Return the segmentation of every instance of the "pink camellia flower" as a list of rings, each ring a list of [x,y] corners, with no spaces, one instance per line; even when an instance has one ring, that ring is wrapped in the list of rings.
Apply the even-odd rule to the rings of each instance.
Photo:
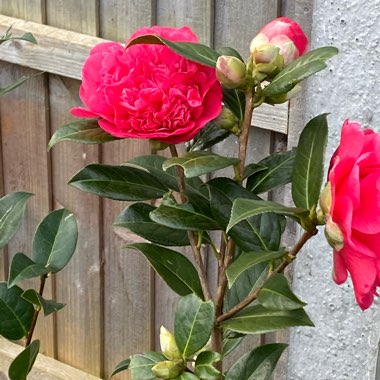
[[[376,287],[380,285],[380,135],[369,129],[362,129],[359,123],[352,123],[346,120],[342,128],[341,141],[331,160],[330,166],[328,187],[331,186],[331,201],[320,202],[323,209],[327,213],[326,234],[330,243],[334,248],[334,271],[333,276],[336,283],[341,284],[346,281],[348,271],[351,276],[357,301],[360,307],[364,310],[370,306],[376,293]]]
[[[82,73],[82,84],[80,88],[80,96],[86,108],[76,107],[71,110],[72,114],[79,117],[100,118],[99,126],[111,135],[122,138],[147,138],[169,143],[178,143],[190,140],[211,120],[218,116],[221,110],[222,92],[220,84],[216,78],[214,69],[194,62],[182,57],[164,45],[137,44],[126,48],[118,43],[110,42],[100,44],[94,47],[84,65]],[[156,26],[151,28],[143,28],[134,33],[128,42],[141,35],[154,34],[173,41],[197,42],[197,37],[188,27],[174,28]]]
[[[285,66],[290,63],[308,51],[308,39],[298,23],[295,22],[286,17],[281,17],[272,21],[263,27],[258,34],[252,41],[250,46],[250,50],[253,55],[257,54],[260,63],[268,63],[262,60],[270,60],[274,58],[271,46],[275,46],[280,49],[280,53],[283,57]]]

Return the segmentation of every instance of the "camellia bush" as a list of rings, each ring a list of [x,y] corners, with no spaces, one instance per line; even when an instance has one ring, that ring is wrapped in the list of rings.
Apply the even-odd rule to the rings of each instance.
[[[304,309],[306,303],[293,293],[284,272],[300,252],[305,243],[318,233],[318,227],[323,225],[327,239],[334,251],[334,280],[341,284],[351,275],[358,304],[364,310],[371,305],[380,281],[378,259],[380,229],[377,179],[380,174],[380,135],[348,120],[344,122],[340,144],[331,160],[327,181],[323,184],[324,153],[328,135],[327,114],[320,115],[309,121],[302,132],[296,149],[271,155],[258,162],[247,162],[246,158],[253,111],[265,103],[273,105],[285,102],[297,94],[303,80],[325,68],[327,60],[337,54],[337,49],[330,46],[308,51],[308,40],[297,22],[282,17],[267,24],[251,42],[249,56],[246,62],[231,46],[214,50],[197,42],[197,36],[188,28],[151,27],[139,29],[124,45],[114,42],[103,43],[93,48],[83,67],[83,79],[79,94],[85,106],[72,109],[72,114],[84,119],[66,125],[57,130],[49,143],[49,147],[64,140],[96,144],[127,138],[148,138],[155,150],[170,150],[170,158],[158,154],[136,157],[119,165],[91,164],[74,175],[69,184],[81,190],[118,201],[128,201],[129,205],[115,220],[116,226],[128,229],[146,240],[126,246],[143,255],[171,289],[180,296],[174,318],[174,326],[162,326],[160,333],[161,351],[137,353],[118,364],[113,374],[128,370],[134,380],[172,379],[183,380],[268,380],[287,344],[280,343],[261,345],[246,353],[230,368],[223,368],[223,359],[239,345],[246,335],[264,333],[295,326],[314,326]],[[285,205],[264,199],[265,193],[290,182],[294,205]],[[216,155],[209,149],[230,136],[236,139],[239,147],[237,157]],[[289,221],[297,223],[303,231],[294,247],[283,246],[282,237]],[[212,283],[205,267],[206,252],[212,255],[218,267],[217,284]],[[218,176],[218,170],[233,167],[233,178]],[[194,258],[191,262],[177,247],[190,247]],[[187,151],[180,155],[177,148],[183,142]]]

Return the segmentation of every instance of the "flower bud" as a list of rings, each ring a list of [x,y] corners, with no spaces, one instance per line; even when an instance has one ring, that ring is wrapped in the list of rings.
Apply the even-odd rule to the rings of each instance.
[[[328,242],[331,247],[336,251],[340,251],[344,246],[344,239],[343,234],[341,230],[337,224],[333,222],[330,216],[328,215],[325,227],[325,235]]]
[[[156,376],[162,379],[173,379],[177,377],[182,371],[182,369],[180,365],[172,361],[163,361],[156,364],[156,365],[152,367],[152,373]]]
[[[319,201],[320,205],[321,208],[324,214],[329,214],[330,212],[332,200],[331,185],[330,180],[326,185],[321,192]]]
[[[152,149],[157,150],[157,151],[166,149],[169,145],[170,144],[154,139],[149,139],[150,147],[151,145]]]
[[[182,356],[178,348],[173,334],[169,331],[163,326],[161,326],[160,331],[160,344],[162,353],[169,359],[175,361],[182,360]]]
[[[233,56],[227,56],[223,55],[218,58],[216,65],[216,76],[219,81],[227,88],[236,88],[241,86],[245,83],[246,77],[246,67],[244,63],[239,59]]]
[[[237,118],[233,112],[228,108],[224,106],[223,106],[222,110],[219,116],[215,119],[215,123],[221,128],[224,129],[229,130],[233,133],[238,133],[240,130],[239,126],[239,122]]]

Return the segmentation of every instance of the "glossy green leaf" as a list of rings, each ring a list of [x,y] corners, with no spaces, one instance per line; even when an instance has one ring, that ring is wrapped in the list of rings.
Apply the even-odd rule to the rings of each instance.
[[[282,234],[285,228],[286,222],[285,218],[280,215],[268,213],[249,218],[240,222],[230,229],[228,233],[240,248],[247,251],[260,250],[277,250],[279,246]],[[259,199],[259,198],[229,178],[217,178],[206,183],[210,193],[210,201],[213,216],[223,230],[227,228],[232,209],[233,201],[238,198]]]
[[[244,62],[244,60],[240,54],[237,50],[231,47],[221,47],[216,50],[220,55],[232,56],[235,57],[239,59],[243,62]]]
[[[214,305],[212,301],[204,302],[194,294],[192,294],[182,298],[179,302],[175,313],[174,334],[178,348],[186,359],[187,358],[193,355],[199,350],[205,346],[211,336],[214,320]]]
[[[323,178],[324,153],[327,142],[328,133],[327,114],[323,114],[314,118],[308,122],[301,134],[295,159],[292,183],[292,194],[293,200],[296,206],[305,208],[310,210],[317,205]]]
[[[188,147],[187,151],[202,151],[207,149],[226,139],[231,133],[227,130],[222,128],[216,123],[213,121],[211,121],[203,128],[201,130],[196,136],[193,141]]]
[[[289,310],[273,310],[267,309],[260,305],[255,305],[245,308],[243,311],[229,319],[222,322],[222,326],[236,332],[247,334],[261,334],[285,328],[297,326],[314,326],[312,322],[303,309]]]
[[[16,286],[8,289],[6,282],[0,282],[0,334],[6,338],[12,340],[17,340],[27,336],[34,314],[34,307],[28,302],[21,298],[23,291],[20,287]]]
[[[233,285],[236,280],[244,271],[253,266],[260,263],[269,261],[280,258],[284,255],[284,250],[278,251],[268,251],[248,252],[244,252],[228,267],[227,271],[227,275],[229,287]]]
[[[163,169],[166,170],[171,167],[177,165],[181,166],[184,170],[185,176],[189,178],[198,176],[216,171],[238,163],[239,159],[233,158],[225,157],[214,154],[208,152],[200,151],[190,152],[181,157],[176,157],[168,159],[163,163]]]
[[[161,204],[160,206],[150,213],[150,218],[155,222],[171,228],[196,231],[203,230],[215,230],[219,229],[218,225],[215,220],[194,209],[191,204],[178,205],[174,204],[170,205]]]
[[[197,271],[193,265],[183,254],[163,247],[147,243],[136,243],[125,247],[137,250],[143,254],[157,272],[168,285],[172,289],[179,295],[183,296],[194,293],[203,299],[203,294]]]
[[[134,355],[130,357],[129,369],[131,370],[131,376],[132,380],[156,380],[156,378],[153,374],[151,370],[153,366],[162,361],[166,360],[165,356],[161,354],[154,352],[148,351],[141,354]]]
[[[128,48],[133,45],[140,44],[156,44],[165,45],[180,55],[188,59],[211,67],[215,67],[217,59],[220,55],[216,51],[205,45],[197,43],[187,42],[176,42],[170,41],[162,37],[155,35],[142,35],[144,36],[137,37],[131,41],[130,40],[129,44],[125,47]]]
[[[225,312],[230,309],[239,303],[244,299],[252,292],[263,285],[267,277],[269,269],[269,265],[267,262],[263,262],[248,268],[239,275],[236,279],[231,287],[226,289],[226,292],[224,297],[223,308]]]
[[[13,257],[10,268],[8,283],[8,287],[12,287],[17,283],[24,280],[39,277],[48,274],[51,270],[43,265],[37,264],[27,256],[22,253],[18,253]]]
[[[69,184],[83,191],[91,193],[100,196],[116,200],[127,201],[139,201],[160,198],[168,191],[168,187],[146,171],[126,166],[115,166],[95,164],[91,164],[81,170],[70,180]]]
[[[0,249],[4,247],[15,234],[17,231],[22,221],[27,201],[32,194],[24,192],[15,192],[9,194],[5,196],[0,199]]]
[[[121,372],[128,370],[131,360],[129,357],[128,359],[124,360],[117,364],[117,365],[113,371],[110,377],[112,378],[115,375]]]
[[[235,89],[229,89],[223,88],[223,102],[235,115],[239,120],[243,120],[244,116],[245,108],[245,100],[243,92],[239,90]]]
[[[47,316],[62,309],[65,305],[66,304],[56,302],[52,300],[47,300],[45,299],[41,296],[39,294],[36,290],[32,289],[28,289],[20,296],[24,299],[34,305],[42,309],[44,313],[44,316]]]
[[[263,213],[267,213],[271,212],[277,214],[289,217],[293,219],[299,223],[304,218],[308,216],[309,211],[301,208],[289,207],[284,206],[275,202],[269,201],[246,199],[236,199],[233,204],[230,221],[227,227],[228,232],[233,226],[242,221],[250,217],[258,215]]]
[[[258,164],[267,168],[258,171],[249,176],[247,183],[247,189],[256,194],[264,193],[277,187],[282,186],[292,181],[293,166],[296,151],[294,150],[284,153],[276,153],[260,161]]]
[[[100,144],[111,141],[118,140],[118,138],[111,135],[103,130],[99,125],[97,119],[86,119],[84,120],[74,121],[63,126],[56,130],[49,142],[48,147],[49,150],[56,144],[61,141],[71,141],[78,142],[84,144]]]
[[[55,273],[61,270],[67,265],[75,251],[78,234],[78,228],[75,216],[66,209],[61,209],[52,212],[45,217],[38,227],[33,240],[31,257],[34,262],[48,268],[50,271]]]
[[[329,46],[327,47],[323,47],[313,50],[297,59],[284,68],[272,81],[267,87],[265,87],[262,93],[265,96],[271,96],[286,93],[292,89],[297,84],[308,77],[322,70],[327,67],[326,61],[338,53],[338,49],[334,47]]]
[[[290,288],[287,280],[284,275],[279,273],[275,273],[266,281],[259,293],[257,299],[260,304],[264,307],[268,309],[279,310],[292,310],[299,309],[305,306],[307,303],[302,302],[298,297],[294,295]]]
[[[126,208],[117,218],[113,226],[127,228],[134,233],[156,244],[167,246],[186,246],[190,244],[187,233],[185,230],[170,228],[159,224],[151,220],[149,216],[150,211],[151,212],[157,208],[145,203],[135,203]]]
[[[267,167],[259,164],[253,163],[248,165],[247,165],[244,170],[244,174],[243,177],[244,179],[264,170],[268,168]]]
[[[249,352],[240,358],[230,369],[225,376],[225,380],[269,380],[274,369],[280,357],[288,345],[280,343],[276,343],[274,344],[269,344],[260,346]]]
[[[218,361],[222,360],[222,356],[220,353],[211,351],[203,351],[197,355],[194,372],[200,379],[205,380],[219,380],[221,375],[220,371],[215,368],[213,364]]]
[[[199,377],[189,372],[183,372],[177,377],[173,380],[202,380]]]
[[[224,338],[223,341],[223,356],[224,358],[236,349],[244,339],[245,335],[241,336],[240,336],[228,338]]]
[[[27,377],[33,366],[39,352],[40,344],[40,340],[35,340],[24,349],[11,363],[8,371],[8,375],[10,380],[27,380]]]

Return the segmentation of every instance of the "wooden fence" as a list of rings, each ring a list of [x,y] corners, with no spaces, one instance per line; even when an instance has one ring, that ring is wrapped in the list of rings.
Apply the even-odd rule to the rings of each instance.
[[[140,154],[150,154],[150,148],[146,141],[126,140],[108,143],[102,146],[88,146],[72,143],[60,143],[48,153],[46,147],[51,134],[59,127],[72,119],[68,111],[72,106],[80,104],[78,93],[81,66],[91,47],[104,39],[123,41],[138,27],[155,24],[173,26],[189,25],[200,36],[200,42],[214,46],[234,46],[246,57],[250,40],[265,23],[280,15],[294,17],[309,33],[312,1],[272,0],[0,0],[0,35],[13,23],[14,35],[29,31],[37,37],[38,46],[17,41],[0,46],[0,88],[22,76],[42,71],[47,73],[36,77],[1,99],[0,185],[3,193],[14,191],[29,191],[35,194],[28,204],[26,219],[17,235],[0,256],[0,280],[6,279],[10,260],[16,252],[30,253],[31,239],[37,224],[50,210],[64,206],[76,214],[79,222],[79,240],[76,253],[69,266],[50,280],[46,295],[68,305],[54,316],[40,319],[37,333],[42,341],[42,353],[98,377],[107,378],[115,365],[131,354],[157,346],[158,331],[162,324],[171,330],[173,312],[177,298],[152,271],[144,260],[135,253],[122,248],[126,241],[133,241],[133,237],[112,229],[112,223],[120,211],[125,207],[125,203],[101,199],[69,187],[66,182],[83,166],[95,162],[118,164]],[[286,149],[287,143],[293,144],[303,123],[302,118],[303,97],[290,106],[268,107],[254,114],[250,155],[258,159],[274,151]],[[278,340],[278,335],[267,335],[248,340],[243,348],[265,341]],[[276,379],[286,379],[286,358],[277,371]],[[233,144],[228,140],[216,151],[233,153]],[[277,200],[287,195],[283,190],[270,195]],[[215,268],[210,264],[207,270],[212,274]],[[0,372],[2,360],[0,350]]]

